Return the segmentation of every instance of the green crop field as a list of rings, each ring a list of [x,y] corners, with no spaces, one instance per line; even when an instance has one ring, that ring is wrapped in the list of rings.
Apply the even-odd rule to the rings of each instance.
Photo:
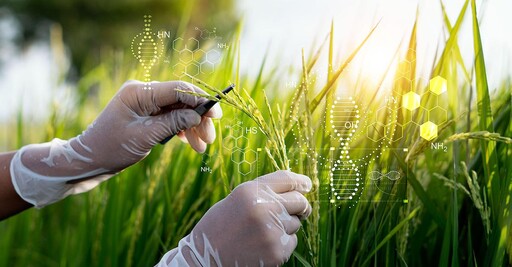
[[[236,92],[222,100],[224,118],[216,121],[217,139],[202,156],[176,139],[163,146],[157,145],[149,156],[89,193],[75,196],[40,210],[32,209],[0,223],[0,266],[152,266],[186,234],[209,208],[241,183],[277,169],[288,169],[311,176],[314,188],[307,196],[313,207],[313,212],[299,232],[299,245],[286,266],[508,266],[512,264],[512,109],[512,90],[510,76],[497,88],[489,88],[475,1],[467,0],[453,24],[445,17],[444,26],[448,34],[427,77],[416,77],[416,25],[404,42],[407,49],[406,53],[397,53],[398,64],[382,76],[394,75],[392,90],[382,91],[380,86],[370,88],[361,76],[352,86],[349,118],[344,121],[358,124],[348,131],[331,119],[340,100],[336,90],[351,62],[379,28],[377,23],[342,62],[337,61],[334,23],[327,37],[310,41],[317,44],[312,51],[303,51],[302,64],[294,74],[298,82],[294,88],[284,90],[271,70],[278,62],[267,59],[256,76],[240,75],[240,50],[241,26],[232,33],[229,51],[225,49],[212,75],[185,75],[183,79],[193,82],[213,95],[231,82],[237,85]],[[26,144],[76,136],[91,123],[125,80],[143,76],[144,71],[128,53],[114,51],[103,53],[102,63],[92,69],[76,83],[77,95],[72,112],[61,112],[59,103],[53,103],[48,121],[36,123],[25,121],[22,113],[10,124],[1,126],[11,129],[4,138],[14,150]],[[461,57],[458,40],[460,25],[467,20],[472,26],[472,45],[475,57],[468,66]],[[347,182],[332,183],[335,172],[363,177],[350,198],[339,197],[346,188],[355,186]],[[165,66],[156,65],[152,70],[152,80],[176,79]],[[347,157],[361,163],[359,168],[336,169]],[[51,42],[57,51],[63,46],[57,38]],[[327,73],[327,78],[319,79],[318,71]],[[351,137],[343,140],[338,134],[347,134]],[[371,178],[377,170],[382,177]],[[435,122],[435,128],[429,127],[428,121]],[[181,34],[187,36],[184,25]]]

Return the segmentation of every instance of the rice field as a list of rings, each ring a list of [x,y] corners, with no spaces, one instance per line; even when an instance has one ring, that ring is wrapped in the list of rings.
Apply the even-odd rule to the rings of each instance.
[[[0,223],[0,266],[152,266],[186,234],[209,208],[241,183],[277,169],[288,169],[311,176],[314,188],[307,196],[313,207],[313,212],[299,232],[299,245],[286,266],[512,266],[512,123],[512,91],[510,78],[502,81],[500,88],[489,88],[475,1],[467,0],[453,26],[447,18],[444,25],[449,34],[427,77],[416,77],[416,25],[405,43],[406,53],[397,53],[396,62],[382,77],[393,75],[392,90],[382,91],[381,86],[369,88],[362,77],[342,94],[337,90],[351,62],[379,28],[377,23],[342,62],[335,62],[337,48],[334,40],[335,24],[325,39],[311,41],[319,44],[311,51],[302,51],[301,65],[294,74],[299,82],[289,90],[284,90],[274,73],[266,74],[276,63],[269,59],[261,65],[259,74],[253,77],[240,75],[239,28],[233,35],[230,50],[224,50],[212,75],[169,74],[168,67],[156,65],[151,71],[154,80],[182,79],[195,83],[213,95],[232,82],[238,86],[235,92],[222,99],[224,118],[216,121],[217,139],[202,156],[176,139],[163,146],[156,146],[148,157],[89,193],[75,196],[41,210],[32,209]],[[129,52],[109,51],[102,62],[77,82],[73,111],[63,111],[57,101],[52,107],[52,116],[42,124],[25,121],[22,113],[6,127],[13,129],[5,139],[13,140],[11,149],[57,137],[64,139],[77,135],[91,123],[125,80],[143,76],[144,70],[134,62]],[[472,45],[475,57],[470,66],[463,63],[457,38],[463,20],[470,20],[473,32]],[[169,58],[178,62],[171,48]],[[318,71],[327,73],[327,77],[318,76]],[[321,65],[323,55],[328,63]]]

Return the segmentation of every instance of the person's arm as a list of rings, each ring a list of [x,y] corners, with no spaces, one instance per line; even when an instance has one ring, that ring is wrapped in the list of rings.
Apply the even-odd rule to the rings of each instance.
[[[199,152],[204,152],[207,143],[211,143],[215,138],[215,129],[211,118],[219,118],[222,114],[218,104],[202,117],[192,109],[209,100],[182,92],[204,93],[204,91],[189,83],[179,81],[161,82],[152,82],[149,91],[143,82],[130,81],[125,83],[93,123],[79,135],[68,140],[54,139],[47,143],[26,145],[14,153],[5,156],[2,167],[0,195],[1,203],[0,210],[1,218],[5,218],[31,206],[22,201],[29,203],[37,208],[41,208],[56,202],[68,196],[85,192],[90,190],[122,170],[138,162],[148,155],[153,147],[168,136],[177,135],[188,142],[192,148]]]
[[[16,192],[13,185],[11,180],[10,169],[10,164],[13,157],[16,152],[15,150],[14,152],[0,153],[0,220],[4,219],[20,212],[33,206],[32,205],[24,201]]]

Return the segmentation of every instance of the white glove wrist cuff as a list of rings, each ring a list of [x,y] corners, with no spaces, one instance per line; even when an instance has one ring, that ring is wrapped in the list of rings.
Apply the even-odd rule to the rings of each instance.
[[[79,171],[78,174],[71,176],[66,176],[66,173],[60,173],[58,168],[65,168],[65,165],[72,165],[74,161],[81,162],[87,162],[89,159],[81,155],[72,148],[66,140],[54,139],[50,142],[41,144],[33,144],[22,147],[14,156],[10,165],[10,171],[12,183],[16,191],[20,197],[37,208],[41,208],[65,198],[70,195],[88,191],[113,175],[100,175],[109,171],[101,168],[96,169]],[[75,184],[67,184],[70,181],[90,177],[94,177]],[[41,151],[48,151],[46,157],[41,154]],[[55,159],[59,157],[58,161]]]
[[[202,234],[201,238],[203,239],[203,253],[201,253],[197,250],[193,235],[194,237],[194,232],[191,233],[179,241],[178,247],[166,253],[155,267],[194,267],[213,266],[222,267],[219,252],[212,247],[205,234]]]

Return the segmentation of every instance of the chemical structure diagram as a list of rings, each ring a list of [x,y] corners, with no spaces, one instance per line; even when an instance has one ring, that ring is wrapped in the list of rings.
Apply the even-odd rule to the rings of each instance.
[[[200,171],[203,172],[212,173],[213,171],[213,164],[217,155],[218,155],[216,151],[211,151],[207,153],[205,153],[202,155]]]
[[[247,136],[259,133],[257,127],[248,127],[244,125],[242,121],[232,120],[226,126],[229,131],[227,136],[222,140],[223,148],[227,150],[230,154],[230,159],[236,166],[238,173],[245,176],[252,174],[256,174],[258,155],[261,149],[256,149],[248,148],[248,144],[249,140]]]
[[[331,108],[330,115],[331,133],[332,142],[336,147],[331,148],[333,155],[329,177],[330,202],[335,204],[339,201],[367,201],[366,197],[377,192],[388,195],[393,195],[393,187],[401,184],[406,185],[406,179],[402,179],[403,175],[398,170],[390,169],[385,171],[381,170],[376,163],[383,153],[390,150],[407,151],[407,148],[394,147],[391,145],[405,138],[404,131],[407,127],[419,127],[419,137],[429,142],[434,141],[438,136],[439,126],[446,122],[448,118],[447,111],[441,100],[445,96],[447,89],[447,80],[440,76],[436,76],[427,81],[421,78],[410,79],[411,66],[412,62],[405,61],[400,64],[399,74],[392,92],[392,97],[387,97],[384,105],[373,110],[368,107],[361,107],[350,97],[338,97]],[[374,147],[368,148],[351,147],[352,141],[358,139],[362,133],[366,139],[374,143]],[[365,153],[357,153],[357,149],[363,149]],[[435,143],[446,151],[446,147]],[[407,203],[407,199],[403,199],[403,203]]]
[[[374,117],[376,119],[367,126],[367,137],[374,142],[378,142],[384,139],[387,142],[396,142],[404,137],[403,130],[410,124],[420,128],[420,137],[428,141],[434,140],[438,135],[438,127],[447,121],[447,110],[439,104],[439,99],[446,91],[446,79],[440,76],[436,76],[429,81],[428,86],[428,90],[423,93],[415,92],[413,84],[418,84],[425,83],[422,78],[413,81],[405,80],[408,85],[409,91],[402,93],[395,91],[401,99],[401,107],[396,106],[397,99],[387,99],[395,106],[388,105],[378,108]],[[394,118],[385,124],[377,119],[386,117]],[[402,112],[404,119],[400,124],[396,119],[399,112]],[[417,114],[417,113],[426,114],[426,120]]]
[[[185,78],[185,73],[195,77],[200,74],[211,75],[215,70],[215,66],[220,62],[222,49],[229,49],[228,43],[219,43],[222,37],[218,36],[216,28],[210,29],[202,29],[195,26],[196,37],[178,37],[169,42],[170,48],[173,53],[168,52],[168,56],[164,57],[165,39],[171,38],[171,31],[153,31],[151,26],[152,20],[152,15],[144,15],[143,20],[143,31],[134,36],[131,42],[131,51],[133,56],[141,65],[144,72],[143,77],[144,85],[144,89],[151,89],[151,71],[154,66],[160,63],[171,64],[171,71],[177,78],[181,79]],[[176,59],[170,60],[170,54]]]
[[[197,28],[199,27],[195,27],[195,30],[199,32],[199,37],[204,40],[205,40],[211,39],[209,40],[223,39],[219,36],[217,36],[215,26],[212,30]]]
[[[216,35],[216,27],[213,30],[201,29],[197,27],[194,29],[199,32],[199,38],[191,37],[185,40],[185,39],[181,37],[176,38],[172,43],[172,48],[177,54],[180,61],[173,65],[173,74],[181,79],[186,75],[184,73],[194,76],[201,74],[212,74],[215,70],[215,65],[220,61],[221,55],[219,48],[225,47],[225,44],[219,44],[215,47],[207,48],[203,48],[201,41],[205,41],[205,42],[218,40],[222,38]]]
[[[377,119],[372,117],[372,113],[368,107],[362,107],[351,97],[337,97],[332,104],[328,119],[331,126],[331,154],[333,158],[329,172],[329,183],[327,187],[330,194],[329,203],[336,205],[341,202],[350,202],[349,208],[354,207],[358,201],[381,201],[371,198],[378,191],[383,194],[392,195],[393,186],[404,182],[400,181],[401,175],[397,170],[391,170],[386,173],[375,170],[371,170],[384,151],[388,150],[391,143],[401,138],[404,130],[395,126],[398,112],[391,112],[383,117],[385,122],[389,121],[394,123],[385,123],[379,128],[375,127]],[[374,147],[353,147],[355,141],[366,138],[376,142]],[[385,105],[377,110],[384,111],[398,110],[398,103],[394,101],[386,101]],[[382,179],[387,177],[392,177],[392,179]],[[395,201],[401,201],[398,197]]]
[[[405,60],[400,63],[399,74],[395,82],[396,85],[393,90],[394,95],[401,98],[402,105],[401,106],[404,119],[403,124],[397,124],[402,131],[408,124],[412,124],[420,128],[420,137],[428,141],[434,141],[438,136],[438,132],[439,126],[445,123],[448,119],[448,114],[445,105],[441,104],[441,98],[446,97],[447,87],[447,80],[440,76],[436,76],[427,81],[423,78],[419,78],[410,79],[411,75],[413,62]],[[426,119],[418,115],[420,114],[427,114]],[[407,53],[416,53],[410,48]],[[427,90],[420,91],[424,86]]]

